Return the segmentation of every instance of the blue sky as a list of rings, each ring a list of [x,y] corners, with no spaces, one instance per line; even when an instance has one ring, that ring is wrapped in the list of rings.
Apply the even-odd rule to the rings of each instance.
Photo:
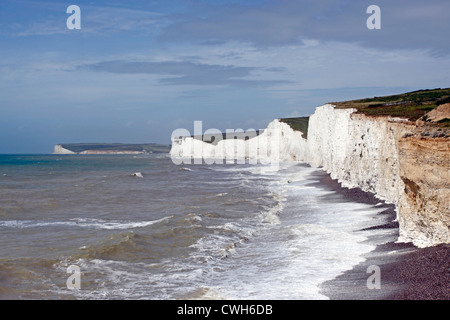
[[[169,143],[172,130],[183,128],[193,131],[193,120],[203,120],[203,129],[262,129],[274,118],[310,115],[317,106],[327,102],[392,94],[425,88],[450,87],[450,43],[447,39],[450,28],[450,2],[446,0],[418,1],[290,0],[238,0],[94,1],[44,1],[0,0],[0,153],[50,153],[56,143],[84,142]],[[67,7],[73,4],[81,8],[81,30],[70,30],[66,27]],[[366,25],[368,5],[377,4],[381,10],[381,30],[369,30]]]

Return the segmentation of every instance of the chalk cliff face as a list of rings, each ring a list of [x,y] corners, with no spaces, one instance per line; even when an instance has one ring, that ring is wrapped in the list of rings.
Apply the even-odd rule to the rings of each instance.
[[[180,162],[189,163],[204,160],[208,163],[214,161],[217,163],[222,163],[226,160],[254,162],[259,161],[275,163],[277,161],[306,161],[306,140],[302,138],[302,133],[294,130],[288,125],[276,119],[270,123],[265,131],[257,136],[253,135],[249,140],[240,139],[229,139],[221,140],[216,144],[207,143],[192,137],[184,137],[180,139],[173,139],[170,153],[175,162],[182,163]]]
[[[68,150],[64,148],[60,145],[55,145],[54,150],[54,154],[76,154],[72,151]]]
[[[399,174],[405,186],[399,205],[399,219],[401,236],[411,240],[419,246],[425,246],[431,244],[450,242],[450,139],[441,137],[437,138],[425,137],[408,137],[399,140]]]
[[[358,187],[365,191],[375,193],[381,199],[397,204],[404,187],[403,182],[400,178],[399,173],[398,141],[405,133],[410,132],[413,126],[385,117],[372,117],[361,114],[355,114],[353,109],[335,109],[330,105],[325,105],[317,109],[310,119],[310,129],[308,133],[309,163],[313,166],[317,167],[321,166],[330,174],[333,179],[337,179],[346,187],[352,188]]]
[[[315,113],[310,118],[308,137],[308,163],[315,167],[323,167],[331,176],[341,182],[343,186],[351,188],[358,187],[365,191],[376,194],[379,198],[396,205],[400,231],[400,240],[411,242],[420,247],[450,242],[450,210],[449,206],[450,192],[449,168],[450,158],[450,138],[432,138],[414,137],[404,138],[416,130],[415,124],[396,118],[384,117],[375,117],[354,113],[355,109],[336,109],[331,105],[325,105],[317,108]]]
[[[346,187],[352,188],[356,187],[375,194],[381,199],[396,205],[400,231],[400,240],[411,242],[420,247],[450,242],[450,200],[449,161],[450,139],[445,137],[424,139],[410,134],[417,128],[415,124],[402,119],[385,116],[376,117],[355,113],[356,109],[340,109],[328,104],[317,108],[309,121],[308,140],[303,139],[301,133],[292,129],[288,125],[277,120],[272,121],[262,135],[245,141],[225,140],[219,142],[216,146],[188,137],[173,142],[171,153],[173,157],[223,158],[232,159],[237,156],[237,143],[241,143],[246,150],[245,157],[251,159],[277,161],[294,161],[307,163],[314,167],[321,167]]]

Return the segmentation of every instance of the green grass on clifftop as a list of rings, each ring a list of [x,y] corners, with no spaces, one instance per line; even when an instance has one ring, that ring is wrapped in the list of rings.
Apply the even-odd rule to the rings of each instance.
[[[349,101],[341,102],[331,102],[339,108],[356,108],[361,113],[376,116],[385,116],[389,115],[395,117],[401,117],[414,121],[418,119],[441,104],[448,103],[450,102],[450,88],[440,89],[419,90],[402,94],[380,97],[376,97]]]
[[[415,121],[423,116],[428,112],[440,105],[446,103],[450,103],[450,88],[443,89],[439,88],[437,89],[426,89],[400,94],[388,96],[368,98],[341,102],[330,102],[338,108],[354,108],[358,110],[357,112],[375,116],[388,116],[405,118],[411,121]],[[294,118],[284,118],[279,120],[289,125],[292,129],[300,131],[304,133],[303,137],[306,139],[308,130],[309,117],[296,117]],[[445,119],[439,122],[439,125],[445,127],[449,125],[449,120]]]
[[[292,129],[303,132],[303,138],[307,138],[309,119],[309,117],[297,117],[295,118],[287,118],[279,119],[280,121],[285,123],[289,125]]]

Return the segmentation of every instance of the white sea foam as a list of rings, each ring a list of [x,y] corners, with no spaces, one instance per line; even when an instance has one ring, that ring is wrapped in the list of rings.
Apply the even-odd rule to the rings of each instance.
[[[11,228],[28,228],[51,227],[78,227],[99,229],[114,230],[122,230],[127,229],[140,228],[148,226],[165,221],[172,217],[166,217],[157,220],[149,221],[141,221],[137,222],[127,221],[109,221],[100,219],[84,218],[79,218],[71,219],[67,221],[49,221],[27,220],[18,220],[0,221],[0,227]]]
[[[88,227],[92,227],[100,229],[107,229],[111,230],[128,229],[139,228],[148,226],[165,221],[172,217],[165,217],[157,220],[149,221],[141,221],[137,222],[125,221],[107,221],[99,219],[81,218],[73,219],[77,224],[77,226]]]
[[[130,175],[133,176],[137,177],[142,178],[144,177],[142,173],[140,172],[136,172]]]
[[[306,185],[311,182],[307,176],[317,170],[309,168],[284,167],[276,173],[262,170],[252,171],[256,176],[270,172],[271,182],[267,184],[268,189],[273,195],[276,204],[261,212],[263,225],[248,234],[250,241],[243,242],[229,249],[226,256],[230,258],[223,260],[218,278],[211,276],[213,280],[205,284],[206,288],[213,288],[215,294],[233,299],[327,299],[320,291],[320,285],[325,281],[330,280],[364,260],[364,255],[376,248],[363,242],[368,238],[357,230],[374,223],[373,217],[381,210],[365,204],[344,201],[327,203],[326,197],[334,192]],[[241,232],[242,225],[228,224],[236,233]],[[206,244],[204,239],[195,245],[202,247]],[[213,259],[207,263],[214,263]]]

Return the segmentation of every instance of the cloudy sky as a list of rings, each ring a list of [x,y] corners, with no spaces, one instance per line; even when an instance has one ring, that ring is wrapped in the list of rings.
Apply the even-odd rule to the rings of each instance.
[[[448,36],[450,29],[450,2],[446,0],[421,1],[417,0],[324,0],[190,0],[64,1],[0,0],[0,153],[50,153],[56,143],[83,142],[170,143],[170,135],[177,127],[193,131],[193,120],[203,120],[203,129],[262,129],[274,118],[310,115],[317,106],[327,102],[385,95],[427,88],[450,87],[450,42]],[[369,30],[366,23],[370,15],[365,10],[373,3],[381,8],[381,29]],[[81,8],[81,29],[68,30],[66,22],[71,15],[65,11],[73,3]]]

